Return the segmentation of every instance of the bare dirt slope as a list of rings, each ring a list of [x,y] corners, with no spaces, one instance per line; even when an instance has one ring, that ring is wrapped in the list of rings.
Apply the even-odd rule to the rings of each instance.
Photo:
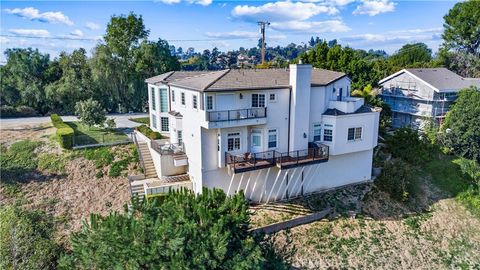
[[[24,126],[12,128],[4,125],[0,128],[1,140],[2,145],[10,145],[16,141],[26,139],[37,141],[42,141],[46,144],[37,150],[42,152],[61,153],[66,159],[64,172],[58,175],[43,171],[36,171],[25,176],[21,184],[15,185],[13,191],[0,186],[0,204],[22,203],[26,208],[43,210],[54,215],[58,224],[58,238],[60,242],[65,242],[68,234],[79,229],[83,220],[89,217],[91,213],[108,214],[111,210],[123,211],[124,204],[128,202],[130,198],[128,187],[128,181],[125,174],[115,178],[109,177],[106,172],[101,178],[96,176],[98,170],[93,161],[87,160],[77,153],[63,150],[54,142],[50,138],[55,131],[50,125],[44,124],[40,126]],[[131,146],[115,146],[112,151],[124,154],[130,154]],[[129,171],[133,171],[133,166],[129,165]],[[103,168],[103,171],[108,172],[108,168]]]

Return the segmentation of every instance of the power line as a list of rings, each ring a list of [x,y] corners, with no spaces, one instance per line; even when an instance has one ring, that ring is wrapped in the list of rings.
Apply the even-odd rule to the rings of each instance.
[[[80,38],[64,36],[50,36],[46,37],[26,35],[18,35],[0,34],[1,37],[23,38],[36,39],[44,39],[63,40],[67,40],[90,41],[99,41],[103,39],[101,38],[97,38],[93,37],[89,38]],[[217,41],[240,40],[251,40],[254,38],[237,37],[233,37],[231,38],[219,38],[197,39],[164,39],[168,42],[200,42]]]

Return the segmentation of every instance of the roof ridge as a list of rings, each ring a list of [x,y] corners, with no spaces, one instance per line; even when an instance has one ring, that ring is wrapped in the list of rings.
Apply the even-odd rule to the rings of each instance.
[[[202,89],[204,91],[214,84],[215,83],[222,78],[228,73],[232,70],[231,69],[227,69],[223,71],[225,71],[225,72],[219,76],[219,77],[215,79],[210,83]]]

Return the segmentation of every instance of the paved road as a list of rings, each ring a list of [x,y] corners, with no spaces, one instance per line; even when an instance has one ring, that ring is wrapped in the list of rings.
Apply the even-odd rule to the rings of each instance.
[[[28,117],[24,118],[16,118],[0,119],[0,128],[13,128],[28,125],[34,125],[48,123],[50,122],[50,117]],[[148,114],[142,113],[133,113],[129,114],[112,114],[108,115],[108,118],[114,118],[118,128],[132,128],[141,124],[134,122],[127,119],[131,118],[144,117],[148,117]],[[63,121],[76,121],[78,120],[76,116],[62,116]]]

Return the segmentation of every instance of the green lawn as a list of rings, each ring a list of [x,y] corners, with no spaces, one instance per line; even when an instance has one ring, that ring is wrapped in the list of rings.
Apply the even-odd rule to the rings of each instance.
[[[137,118],[129,118],[129,120],[134,122],[144,124],[149,125],[149,117],[139,117]]]
[[[70,127],[74,129],[75,134],[74,141],[74,145],[84,145],[91,144],[106,143],[124,141],[129,140],[126,134],[118,130],[112,132],[108,132],[102,128],[92,127],[91,128],[77,121],[73,122],[66,122]]]

